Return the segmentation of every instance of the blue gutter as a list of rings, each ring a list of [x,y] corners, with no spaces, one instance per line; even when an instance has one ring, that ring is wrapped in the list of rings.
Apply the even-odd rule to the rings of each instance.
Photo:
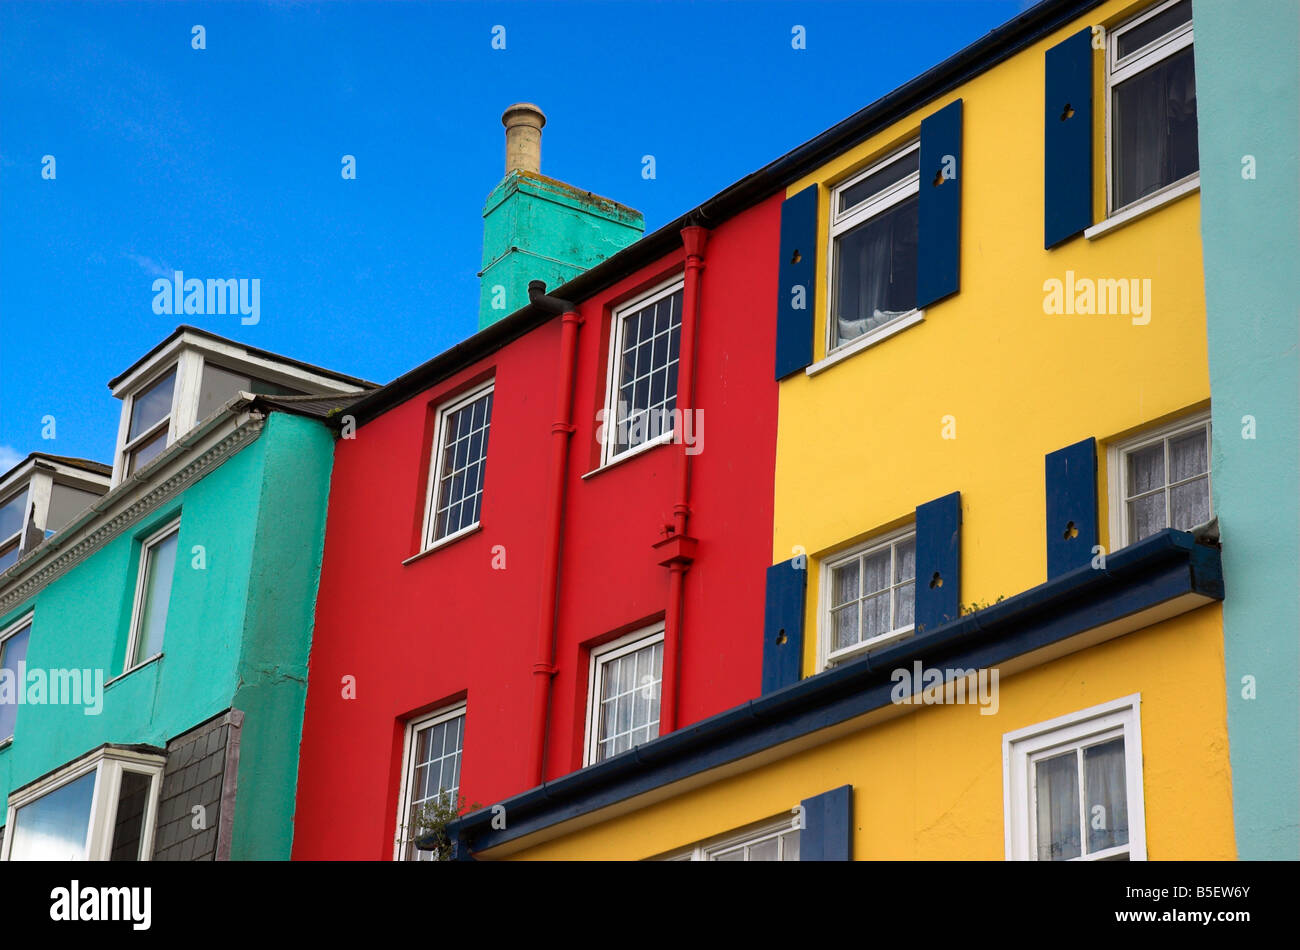
[[[1222,601],[1224,590],[1219,547],[1196,542],[1189,533],[1168,529],[1107,556],[1104,570],[1082,566],[1015,596],[877,652],[820,673],[505,800],[506,828],[493,828],[493,808],[481,809],[447,826],[458,857],[486,850],[891,705],[892,672],[920,660],[928,667],[972,669],[990,668],[1190,593]]]

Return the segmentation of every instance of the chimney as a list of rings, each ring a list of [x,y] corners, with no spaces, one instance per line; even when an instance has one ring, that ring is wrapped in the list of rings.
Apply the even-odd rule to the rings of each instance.
[[[557,288],[640,238],[644,232],[644,217],[634,209],[540,174],[541,132],[548,119],[539,107],[529,102],[510,105],[501,116],[506,138],[505,175],[488,196],[483,210],[484,234],[480,290],[479,325],[480,330],[529,304],[528,285],[533,280],[545,281],[546,286]]]
[[[505,172],[507,176],[517,170],[536,175],[540,173],[541,133],[547,119],[539,107],[530,103],[517,103],[507,108],[502,117],[502,122],[506,129],[506,157]]]

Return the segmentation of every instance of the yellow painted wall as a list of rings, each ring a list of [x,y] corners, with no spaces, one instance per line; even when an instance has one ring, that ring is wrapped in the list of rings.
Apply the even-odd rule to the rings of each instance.
[[[957,98],[964,99],[961,288],[957,294],[926,309],[925,320],[811,377],[797,373],[781,385],[777,446],[773,562],[784,561],[803,548],[811,556],[804,674],[815,673],[818,563],[822,558],[910,519],[915,506],[958,489],[962,492],[962,603],[992,602],[1046,580],[1044,455],[1089,436],[1112,440],[1161,419],[1208,405],[1209,386],[1197,193],[1095,239],[1075,238],[1049,252],[1043,249],[1044,50],[1089,24],[1120,21],[1144,5],[1115,1],[1002,63],[790,186],[789,195],[817,182],[821,201],[814,359],[826,356],[827,268],[829,188],[919,134],[920,120]],[[1137,327],[1128,316],[1046,315],[1043,308],[1045,279],[1064,279],[1067,268],[1079,277],[1152,279],[1150,324]],[[1095,52],[1097,220],[1101,220],[1104,189],[1104,53]],[[942,439],[943,417],[955,418],[956,439]],[[1101,543],[1110,548],[1103,501]]]
[[[803,799],[848,783],[854,786],[855,859],[1004,859],[1002,734],[1139,692],[1148,859],[1235,859],[1227,744],[1222,725],[1225,714],[1220,606],[1211,605],[1000,681],[998,714],[983,716],[974,705],[929,706],[758,769],[515,854],[520,859],[642,859],[678,849],[760,820],[784,814]]]

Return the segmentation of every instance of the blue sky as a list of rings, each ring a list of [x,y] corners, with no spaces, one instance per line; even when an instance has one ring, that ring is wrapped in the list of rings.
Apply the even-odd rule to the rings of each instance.
[[[0,3],[0,472],[32,450],[110,460],[120,407],[105,385],[182,321],[269,350],[384,383],[475,331],[483,199],[503,174],[503,107],[525,99],[546,110],[542,172],[641,209],[653,230],[960,49],[1032,4],[1022,0],[841,0],[837,2],[580,2],[132,3]],[[261,322],[245,327],[236,316],[154,315],[152,281],[175,270],[197,277],[255,277],[261,280]],[[339,176],[344,154],[357,156],[357,180]],[[655,155],[657,178],[641,179],[641,156]],[[806,27],[807,50],[791,49],[793,25]],[[206,50],[190,48],[195,23],[206,29]],[[495,25],[506,27],[506,50],[490,47]],[[44,155],[55,156],[56,179],[41,179]],[[41,439],[46,415],[55,417],[55,440]]]

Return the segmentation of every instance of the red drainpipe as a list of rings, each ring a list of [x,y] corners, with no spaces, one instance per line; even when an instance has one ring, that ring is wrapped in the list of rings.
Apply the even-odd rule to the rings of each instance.
[[[684,440],[678,439],[677,472],[677,497],[673,510],[673,520],[665,539],[653,545],[662,557],[659,563],[669,569],[669,589],[666,613],[659,731],[662,736],[676,729],[682,628],[684,607],[685,576],[695,558],[698,541],[687,533],[690,512],[690,480],[691,458]],[[684,420],[693,407],[696,346],[695,341],[699,312],[699,289],[709,231],[703,227],[691,225],[683,228],[681,232],[685,253],[685,267],[679,365],[679,388],[676,406]]]
[[[549,495],[547,506],[544,560],[542,575],[543,583],[538,619],[537,659],[533,666],[534,694],[530,751],[530,773],[536,786],[544,781],[546,738],[552,683],[556,670],[554,662],[554,641],[558,597],[561,527],[570,436],[575,430],[572,420],[573,391],[579,330],[583,320],[573,304],[566,304],[562,319],[561,365],[556,402],[557,414],[551,428],[552,438],[551,461],[548,482]]]

